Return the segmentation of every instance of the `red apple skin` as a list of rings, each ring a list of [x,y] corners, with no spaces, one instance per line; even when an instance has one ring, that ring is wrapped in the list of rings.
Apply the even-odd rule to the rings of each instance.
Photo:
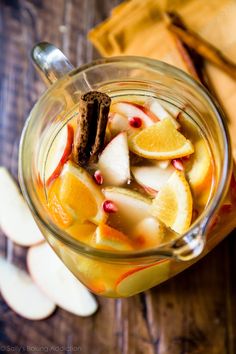
[[[127,101],[123,101],[123,103],[129,104],[134,106],[139,109],[149,117],[153,122],[157,122],[159,121],[158,117],[154,114],[146,107],[140,104]]]
[[[138,267],[130,270],[125,273],[122,274],[117,280],[115,284],[117,286],[118,286],[120,282],[121,284],[121,280],[122,281],[127,277],[135,273],[144,269],[152,267],[158,264],[160,264],[164,262],[166,262],[166,260],[162,260],[160,261],[159,261],[153,264],[141,267]]]
[[[156,196],[158,193],[158,191],[150,187],[144,186],[146,185],[141,185],[142,187],[150,196],[155,197],[156,197]]]
[[[68,160],[72,150],[73,141],[74,137],[74,132],[73,128],[69,123],[67,126],[67,142],[62,156],[57,166],[52,174],[48,179],[46,182],[46,186],[48,187],[60,174],[64,165]]]

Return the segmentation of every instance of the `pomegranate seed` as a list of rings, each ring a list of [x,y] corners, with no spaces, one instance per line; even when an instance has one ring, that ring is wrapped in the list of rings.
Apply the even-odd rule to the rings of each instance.
[[[107,213],[114,213],[118,211],[118,209],[116,205],[115,205],[113,201],[109,200],[105,200],[103,203],[103,210]]]
[[[130,119],[129,117],[129,122],[130,126],[132,126],[134,128],[140,128],[142,125],[142,119],[138,117],[131,117]]]
[[[170,162],[172,162],[172,164],[177,170],[182,171],[184,170],[184,167],[182,161],[179,159],[174,159]]]
[[[103,183],[103,177],[100,170],[96,170],[93,177],[94,177],[95,182],[99,185],[102,185]]]

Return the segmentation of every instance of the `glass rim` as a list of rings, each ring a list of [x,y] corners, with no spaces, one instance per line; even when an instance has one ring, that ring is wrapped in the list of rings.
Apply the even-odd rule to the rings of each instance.
[[[175,242],[190,236],[196,230],[198,231],[205,228],[208,223],[209,218],[213,216],[217,210],[220,203],[223,199],[230,180],[230,172],[232,168],[232,156],[228,128],[223,119],[224,115],[221,108],[214,98],[203,85],[192,78],[192,77],[182,70],[173,66],[158,60],[135,56],[117,56],[119,57],[105,58],[94,60],[75,69],[66,74],[46,90],[37,101],[25,123],[21,137],[19,151],[19,180],[22,192],[34,216],[46,229],[50,233],[57,239],[75,250],[90,257],[108,259],[106,260],[125,261],[146,258],[166,257],[173,258],[173,253],[170,248]],[[119,62],[122,63],[131,63],[144,64],[150,69],[165,73],[169,73],[172,78],[176,78],[181,80],[188,84],[197,90],[211,108],[218,122],[221,132],[224,150],[224,157],[222,171],[222,176],[218,188],[208,206],[191,226],[186,233],[182,234],[179,238],[162,244],[154,248],[135,251],[114,251],[97,249],[75,239],[52,223],[48,223],[40,214],[30,195],[24,175],[22,165],[22,157],[27,130],[32,117],[32,114],[36,105],[39,106],[42,101],[50,92],[55,90],[58,86],[66,80],[70,79],[74,76],[84,73],[91,68]]]

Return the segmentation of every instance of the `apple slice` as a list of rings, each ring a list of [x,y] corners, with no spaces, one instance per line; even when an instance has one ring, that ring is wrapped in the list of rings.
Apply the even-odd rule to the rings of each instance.
[[[2,295],[9,307],[19,315],[27,319],[32,320],[41,320],[46,318],[51,315],[54,311],[56,307],[54,303],[46,297],[44,293],[38,288],[27,273],[19,269],[4,258],[0,257],[0,290]]]
[[[108,126],[111,133],[113,137],[122,132],[125,131],[132,130],[130,131],[135,131],[137,130],[131,127],[130,128],[129,122],[126,116],[123,115],[118,113],[111,113],[109,116]]]
[[[146,107],[142,105],[131,102],[126,102],[120,101],[122,102],[117,102],[112,105],[112,111],[122,115],[128,118],[128,120],[132,118],[137,117],[141,119],[142,121],[142,128],[146,128],[146,127],[150,126],[159,121],[159,119]]]
[[[114,137],[110,142],[105,148],[99,158],[98,167],[103,177],[105,185],[109,185],[119,186],[128,182],[130,178],[129,153],[127,138],[127,132],[123,132]]]
[[[47,187],[55,179],[59,176],[65,163],[66,163],[71,153],[74,135],[73,127],[69,123],[62,128],[62,129],[56,137],[49,151],[46,162],[45,169],[45,177],[44,175]]]
[[[149,164],[151,165],[143,166],[136,166],[131,168],[131,171],[135,179],[141,186],[150,188],[158,192],[167,181],[175,170],[175,168],[171,165],[167,166],[165,169],[161,168],[158,164]]]
[[[177,119],[180,112],[184,111],[185,110],[185,106],[179,107],[164,100],[161,101],[161,106],[175,119]]]
[[[130,230],[135,224],[144,218],[150,216],[149,209],[150,211],[151,200],[145,197],[138,193],[128,189],[115,187],[108,187],[104,189],[104,194],[107,200],[113,201],[117,208],[117,212],[109,215],[109,219],[112,225],[118,229],[122,229],[122,231],[126,232]]]
[[[155,164],[162,169],[166,169],[171,163],[171,160],[158,160],[160,161],[155,161]]]
[[[133,248],[131,241],[126,235],[119,231],[105,224],[101,224],[97,227],[96,232],[96,248],[107,249],[126,251],[132,250]]]
[[[83,316],[88,316],[93,314],[97,309],[97,302],[84,285],[78,280],[75,277],[67,268],[64,264],[54,252],[47,243],[43,243],[43,244],[36,246],[30,248],[27,255],[27,261],[29,272],[36,283],[44,292],[52,300],[60,307],[76,315]]]
[[[147,105],[149,109],[159,120],[163,120],[167,118],[172,120],[177,129],[181,128],[180,127],[180,124],[178,123],[176,119],[174,119],[170,113],[158,102],[158,100],[151,98],[153,99],[148,100],[148,104]]]
[[[149,99],[147,103],[146,103],[151,112],[160,120],[167,119],[165,118],[170,118],[171,116],[168,111],[164,109],[164,108],[156,99],[152,98],[150,99]]]
[[[150,265],[136,268],[130,270],[119,277],[116,283],[116,291],[119,296],[131,296],[148,289],[168,279],[170,274],[170,260],[162,260],[151,266]]]
[[[142,248],[147,248],[156,247],[160,245],[163,241],[165,236],[165,231],[166,229],[163,223],[162,223],[155,218],[150,216],[143,219],[139,222],[135,226],[131,232],[131,234],[134,238],[134,242],[137,241],[137,247],[139,243],[141,247]]]
[[[0,210],[0,225],[2,229],[6,236],[17,244],[23,246],[30,246],[38,243],[44,240],[43,236],[34,220],[32,215],[17,186],[15,182],[12,178],[8,171],[4,167],[0,167],[0,193],[1,197]]]

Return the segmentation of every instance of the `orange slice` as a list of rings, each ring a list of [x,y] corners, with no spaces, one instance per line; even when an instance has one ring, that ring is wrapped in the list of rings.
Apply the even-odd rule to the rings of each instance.
[[[96,230],[96,225],[92,224],[94,223],[87,222],[83,224],[75,223],[68,228],[66,230],[67,233],[72,236],[76,239],[82,242],[89,243],[92,245],[92,238]]]
[[[167,182],[162,188],[157,195],[153,202],[151,207],[151,211],[152,215],[156,217],[169,227],[170,227],[176,232],[180,234],[186,232],[189,227],[191,223],[193,202],[191,193],[189,185],[185,178],[183,171],[175,171],[172,175]]]
[[[207,144],[204,140],[198,140],[194,145],[195,152],[194,155],[193,163],[190,169],[186,171],[189,182],[195,193],[198,193],[206,189],[211,183],[213,175],[213,168],[209,151]]]
[[[61,180],[57,179],[52,186],[52,187],[49,192],[48,197],[48,207],[49,213],[56,224],[58,226],[64,229],[68,227],[72,224],[74,220],[72,216],[65,208],[62,204],[59,198],[58,194],[60,186],[60,181]]]
[[[179,114],[179,121],[181,125],[182,130],[185,136],[190,139],[194,147],[194,154],[193,156],[186,165],[186,174],[194,193],[196,194],[210,188],[211,183],[213,175],[213,165],[210,151],[206,141],[204,139],[197,125],[192,122],[191,119],[183,114]]]
[[[183,136],[176,128],[171,119],[167,118],[143,130],[137,134],[130,137],[129,141],[130,149],[133,152],[141,156],[146,158],[163,160],[168,159],[172,159],[185,156],[193,153],[194,149],[192,143]]]
[[[102,208],[102,204],[104,200],[104,197],[98,185],[93,180],[91,176],[82,168],[69,161],[65,164],[60,176],[53,185],[49,193],[49,209],[51,210],[55,220],[59,223],[59,227],[62,223],[66,227],[70,226],[73,221],[81,224],[86,221],[90,221],[96,224],[98,224],[106,220],[106,215]]]

